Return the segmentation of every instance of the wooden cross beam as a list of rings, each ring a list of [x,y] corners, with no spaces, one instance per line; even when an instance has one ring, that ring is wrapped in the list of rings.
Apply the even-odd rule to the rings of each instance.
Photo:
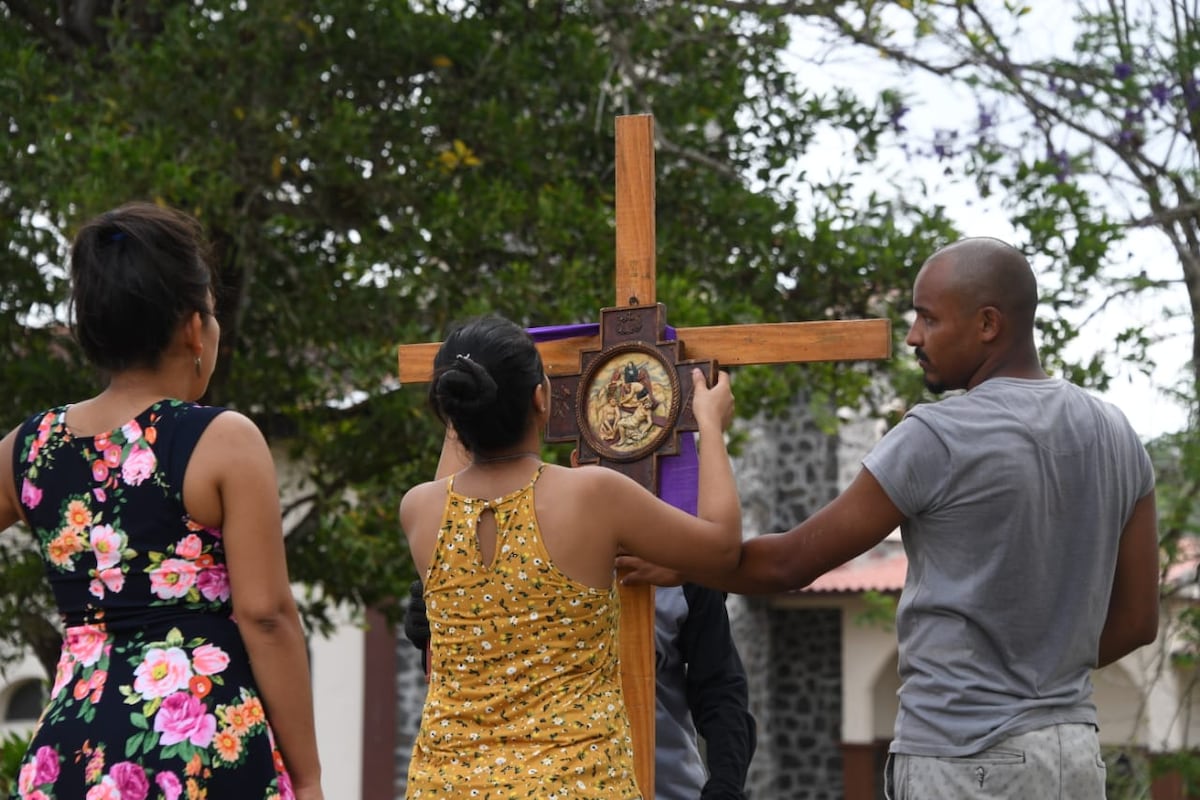
[[[721,367],[833,361],[886,359],[890,357],[890,321],[883,319],[795,322],[676,328],[678,340],[685,342],[688,354],[702,354],[719,362]],[[580,351],[601,348],[600,333],[541,342],[537,345],[548,375],[552,377],[578,371]],[[426,382],[431,378],[433,361],[441,342],[401,345],[399,375],[401,384]],[[654,284],[652,279],[648,290],[642,289],[642,296],[654,298]]]
[[[713,360],[723,367],[756,364],[774,364],[845,360],[887,359],[891,354],[890,321],[883,319],[694,327],[675,329],[681,357]],[[633,115],[616,118],[616,234],[615,307],[604,314],[626,308],[642,309],[656,304],[655,196],[654,175],[653,116]],[[644,800],[653,800],[655,696],[654,613],[653,587],[621,587],[621,659],[624,693],[633,729],[637,778]],[[537,345],[550,379],[579,376],[584,358],[604,350],[604,330],[596,334],[541,342]],[[400,383],[425,383],[432,377],[434,357],[441,343],[400,345],[398,354]]]

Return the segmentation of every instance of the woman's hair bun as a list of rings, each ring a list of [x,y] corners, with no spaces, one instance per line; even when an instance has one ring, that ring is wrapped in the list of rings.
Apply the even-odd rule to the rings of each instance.
[[[452,427],[464,448],[474,454],[487,454],[513,446],[525,435],[533,414],[532,394],[545,379],[545,372],[535,342],[526,330],[512,321],[495,314],[470,319],[452,329],[440,347],[434,361],[435,378],[429,385],[429,403],[439,419]]]
[[[465,414],[470,414],[488,407],[496,398],[498,387],[496,382],[483,365],[475,361],[465,354],[458,354],[454,361],[437,379],[436,394],[442,408],[452,418]]]

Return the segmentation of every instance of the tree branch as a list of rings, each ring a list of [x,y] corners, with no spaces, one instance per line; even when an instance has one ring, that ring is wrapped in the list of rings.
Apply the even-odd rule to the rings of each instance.
[[[24,0],[0,0],[0,4],[6,6],[14,16],[22,20],[59,56],[68,59],[74,54],[75,44],[72,40],[52,19]]]
[[[1163,227],[1180,222],[1188,222],[1195,225],[1200,217],[1200,202],[1192,201],[1170,208],[1160,207],[1154,210],[1150,214],[1129,219],[1126,224],[1131,227],[1143,228],[1152,227]]]
[[[677,155],[687,160],[700,164],[729,179],[740,182],[745,178],[739,171],[728,163],[720,161],[694,149],[680,146],[670,141],[662,134],[660,129],[655,129],[655,137],[657,145],[662,152]]]

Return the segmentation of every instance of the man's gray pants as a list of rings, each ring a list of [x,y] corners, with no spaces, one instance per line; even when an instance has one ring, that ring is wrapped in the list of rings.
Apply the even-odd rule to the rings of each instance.
[[[1101,756],[1097,730],[1093,725],[1061,724],[1012,737],[982,752],[962,757],[936,757],[890,754],[885,775],[886,796],[891,800],[967,800],[971,798],[1014,800],[1104,800],[1106,769]]]

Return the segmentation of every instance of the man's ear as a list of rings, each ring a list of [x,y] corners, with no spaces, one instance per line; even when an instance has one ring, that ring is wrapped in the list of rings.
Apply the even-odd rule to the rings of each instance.
[[[1003,327],[1003,315],[998,308],[991,306],[984,306],[978,312],[980,341],[987,343],[995,341],[999,336]]]

